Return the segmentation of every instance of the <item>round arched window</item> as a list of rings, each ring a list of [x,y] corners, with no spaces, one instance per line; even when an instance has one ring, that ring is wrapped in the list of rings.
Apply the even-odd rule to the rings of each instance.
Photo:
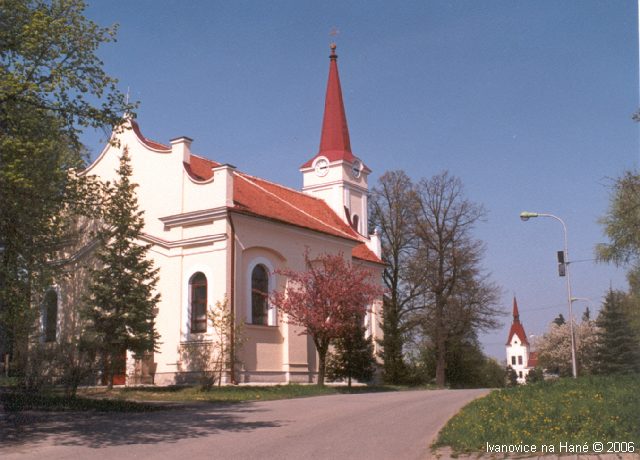
[[[201,272],[196,272],[191,278],[189,282],[190,296],[190,305],[191,333],[199,333],[206,332],[207,328],[207,280],[205,275]]]
[[[251,276],[251,286],[252,324],[264,325],[268,325],[268,301],[269,279],[269,275],[265,266],[261,264],[254,266]]]

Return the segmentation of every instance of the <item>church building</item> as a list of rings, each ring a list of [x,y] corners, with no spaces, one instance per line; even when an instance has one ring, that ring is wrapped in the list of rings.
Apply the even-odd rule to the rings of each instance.
[[[530,370],[536,367],[537,363],[537,353],[530,350],[530,344],[528,340],[523,326],[520,320],[518,307],[516,298],[514,296],[513,303],[513,321],[509,333],[506,345],[507,365],[514,369],[518,377],[517,381],[521,384],[526,383],[526,377]]]
[[[297,327],[287,323],[269,302],[268,293],[285,288],[286,279],[274,272],[279,269],[305,270],[305,250],[312,258],[325,254],[344,254],[352,263],[364,266],[382,283],[381,245],[379,235],[368,228],[368,177],[371,171],[363,159],[352,153],[338,70],[336,47],[332,44],[323,120],[318,153],[300,156],[303,190],[298,191],[243,172],[229,164],[222,164],[191,152],[192,138],[180,136],[163,143],[145,138],[137,121],[128,118],[124,129],[114,133],[118,143],[111,142],[82,174],[113,182],[121,155],[126,148],[131,159],[132,173],[131,182],[136,183],[139,209],[144,211],[143,244],[151,244],[149,256],[159,270],[157,289],[162,297],[157,307],[156,328],[160,335],[158,350],[141,363],[128,356],[126,375],[121,375],[116,383],[153,383],[162,385],[188,381],[200,371],[184,351],[190,346],[211,343],[213,333],[206,312],[225,300],[237,323],[242,324],[246,341],[238,352],[234,380],[241,382],[313,382],[317,375],[317,357],[313,342]],[[380,339],[382,298],[370,306],[366,320],[367,334]],[[56,290],[60,307],[70,295],[62,286]],[[67,317],[60,313],[58,329],[63,330]]]

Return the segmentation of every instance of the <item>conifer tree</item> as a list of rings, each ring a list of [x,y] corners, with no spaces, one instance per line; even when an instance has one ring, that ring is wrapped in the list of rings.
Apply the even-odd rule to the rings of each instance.
[[[640,372],[640,347],[629,322],[625,309],[626,293],[610,290],[596,321],[599,328],[597,346],[595,372],[606,375],[611,374]]]
[[[371,337],[364,336],[366,331],[361,317],[356,317],[354,326],[343,335],[332,342],[334,347],[328,358],[327,365],[327,375],[330,380],[334,380],[346,378],[348,383],[348,387],[351,388],[352,378],[362,382],[371,380],[375,372],[375,366],[374,347]]]
[[[132,170],[128,153],[125,147],[118,171],[119,178],[111,189],[110,197],[103,216],[103,226],[98,235],[101,247],[96,254],[102,268],[93,271],[88,300],[87,317],[89,321],[88,335],[102,356],[106,380],[110,388],[113,384],[114,373],[123,368],[126,351],[132,351],[136,357],[154,350],[159,337],[155,329],[154,310],[160,296],[153,292],[158,280],[158,269],[154,269],[152,261],[145,257],[150,245],[140,245],[139,238],[144,224],[143,212],[139,211],[135,191],[137,185],[130,182]]]
[[[553,320],[553,323],[557,325],[557,326],[561,326],[567,323],[562,313],[558,313],[560,314]]]

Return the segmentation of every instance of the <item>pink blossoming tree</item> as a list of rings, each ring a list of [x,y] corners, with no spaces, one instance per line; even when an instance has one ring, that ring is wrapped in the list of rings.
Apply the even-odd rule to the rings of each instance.
[[[327,353],[332,341],[352,331],[364,317],[369,305],[382,294],[381,286],[372,279],[372,273],[366,268],[349,263],[342,254],[324,254],[312,261],[308,252],[304,254],[308,270],[300,272],[283,269],[275,272],[288,278],[287,285],[283,291],[276,291],[272,296],[272,303],[287,322],[305,328],[300,334],[307,334],[312,338],[319,356],[318,385],[324,386]]]

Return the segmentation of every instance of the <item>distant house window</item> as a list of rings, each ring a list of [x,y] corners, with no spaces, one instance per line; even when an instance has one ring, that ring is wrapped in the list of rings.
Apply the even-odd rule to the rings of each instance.
[[[521,365],[523,364],[523,358],[522,356],[518,356],[518,364]]]
[[[269,276],[266,268],[263,264],[258,264],[253,269],[251,276],[251,300],[252,324],[263,325],[268,325],[268,302]]]
[[[190,307],[191,329],[191,333],[202,333],[207,331],[207,280],[205,275],[201,272],[197,272],[191,277],[189,282],[190,298]]]
[[[45,295],[43,305],[43,310],[44,342],[52,342],[56,341],[58,312],[58,296],[55,290],[49,289]]]
[[[519,377],[522,378],[523,378],[523,372],[521,371],[519,371]]]
[[[514,365],[516,364],[516,358],[517,357],[513,356],[511,358],[511,364]]]

